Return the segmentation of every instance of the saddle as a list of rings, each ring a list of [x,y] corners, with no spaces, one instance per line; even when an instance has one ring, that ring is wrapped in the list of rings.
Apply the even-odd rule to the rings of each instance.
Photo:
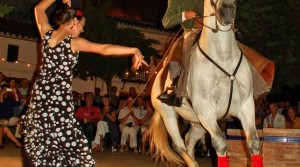
[[[246,59],[247,59],[251,69],[253,78],[253,94],[255,99],[259,98],[260,96],[264,95],[270,91],[271,90],[274,78],[275,70],[275,63],[261,54],[257,52],[251,48],[239,42],[238,43],[238,44]]]

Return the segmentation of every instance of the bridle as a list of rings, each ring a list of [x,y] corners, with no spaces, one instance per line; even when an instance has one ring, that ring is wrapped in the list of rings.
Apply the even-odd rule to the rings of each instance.
[[[203,27],[204,27],[208,28],[212,30],[212,32],[217,33],[219,31],[223,32],[227,32],[233,30],[234,30],[234,23],[231,23],[230,29],[229,27],[227,30],[222,30],[219,26],[217,21],[217,17],[216,15],[217,11],[217,7],[216,5],[219,0],[217,0],[214,4],[212,1],[213,0],[211,0],[211,6],[212,5],[214,9],[214,13],[211,14],[207,16],[197,16],[194,18],[196,22],[197,20],[197,18],[201,18],[203,19],[207,17],[213,17],[214,15],[215,19],[215,27],[208,26],[206,25],[202,22],[202,23],[198,21],[199,23],[203,25]]]

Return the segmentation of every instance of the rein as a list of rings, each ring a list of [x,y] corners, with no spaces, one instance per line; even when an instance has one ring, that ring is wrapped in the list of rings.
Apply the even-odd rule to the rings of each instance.
[[[240,66],[243,56],[242,52],[241,52],[239,61],[234,71],[231,75],[218,64],[206,54],[200,46],[198,40],[197,45],[201,53],[213,64],[219,69],[226,75],[227,75],[231,82],[230,87],[230,93],[228,105],[226,111],[226,112],[223,117],[224,118],[225,118],[229,111],[231,104],[233,92],[233,83],[236,78],[235,76]]]

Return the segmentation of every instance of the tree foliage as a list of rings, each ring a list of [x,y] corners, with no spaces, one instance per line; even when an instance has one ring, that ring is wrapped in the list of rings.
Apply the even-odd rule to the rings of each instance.
[[[126,28],[122,29],[118,28],[116,22],[105,14],[110,5],[109,1],[107,1],[98,6],[91,5],[88,1],[83,9],[84,16],[86,17],[86,23],[84,33],[81,35],[85,38],[91,41],[104,44],[106,43],[115,44],[132,47],[136,47],[140,49],[145,57],[146,61],[150,60],[150,56],[157,56],[159,52],[150,46],[158,41],[151,39],[146,39],[144,35],[140,32],[138,30]],[[103,79],[107,86],[108,92],[111,86],[112,80],[114,76],[122,77],[129,70],[131,66],[131,57],[125,58],[121,58],[104,57],[97,55],[89,53],[80,53],[79,60],[74,70],[74,76],[78,76],[83,79],[85,79],[97,77]]]
[[[295,86],[297,82],[300,83],[300,77],[294,71],[300,71],[300,65],[299,67],[300,60],[299,58],[300,54],[299,43],[298,39],[300,35],[300,23],[299,19],[300,13],[300,1],[296,0],[244,0],[239,0],[238,5],[236,23],[236,27],[242,33],[241,41],[258,51],[275,62],[276,69],[275,72],[275,76],[272,93],[278,93],[284,85],[291,87]]]
[[[4,17],[4,15],[6,15],[13,11],[13,7],[1,4],[0,5],[0,17]]]

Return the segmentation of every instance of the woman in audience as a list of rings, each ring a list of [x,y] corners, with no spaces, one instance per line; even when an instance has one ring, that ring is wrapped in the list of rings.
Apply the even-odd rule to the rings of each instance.
[[[20,102],[19,97],[18,97],[16,88],[11,89],[10,90],[9,85],[5,84],[3,86],[2,84],[2,89],[0,91],[0,148],[3,148],[3,137],[6,136],[14,142],[16,147],[22,147],[21,143],[18,141],[12,133],[7,126],[8,126],[13,123],[11,123],[11,119],[13,116],[13,108],[20,105]]]
[[[300,129],[300,118],[296,116],[296,109],[292,106],[290,106],[287,111],[288,116],[287,114],[286,128],[291,129]]]
[[[112,144],[112,152],[117,152],[117,143],[119,139],[119,134],[117,122],[117,112],[115,108],[110,105],[110,103],[109,96],[107,95],[102,97],[102,102],[104,106],[101,110],[102,112],[102,120],[99,121],[97,125],[97,132],[94,141],[95,145],[96,144],[98,145],[92,150],[99,151],[103,151],[103,149],[105,133],[109,132]]]
[[[4,148],[3,139],[3,137],[7,136],[15,145],[16,148],[22,148],[22,145],[16,138],[7,126],[4,126],[0,125],[0,148]]]
[[[19,97],[17,93],[17,89],[15,88],[10,88],[9,85],[5,84],[3,85],[2,86],[2,90],[0,90],[0,120],[1,118],[3,123],[3,121],[7,121],[7,125],[12,126],[16,125],[18,121],[19,118],[14,119],[14,108],[19,106],[20,105],[20,101]]]
[[[146,154],[146,145],[148,141],[149,137],[149,132],[148,128],[149,129],[151,117],[153,116],[153,113],[154,109],[151,102],[151,99],[146,99],[145,107],[146,109],[146,114],[144,118],[140,120],[141,128],[142,141],[141,142],[141,154]]]

